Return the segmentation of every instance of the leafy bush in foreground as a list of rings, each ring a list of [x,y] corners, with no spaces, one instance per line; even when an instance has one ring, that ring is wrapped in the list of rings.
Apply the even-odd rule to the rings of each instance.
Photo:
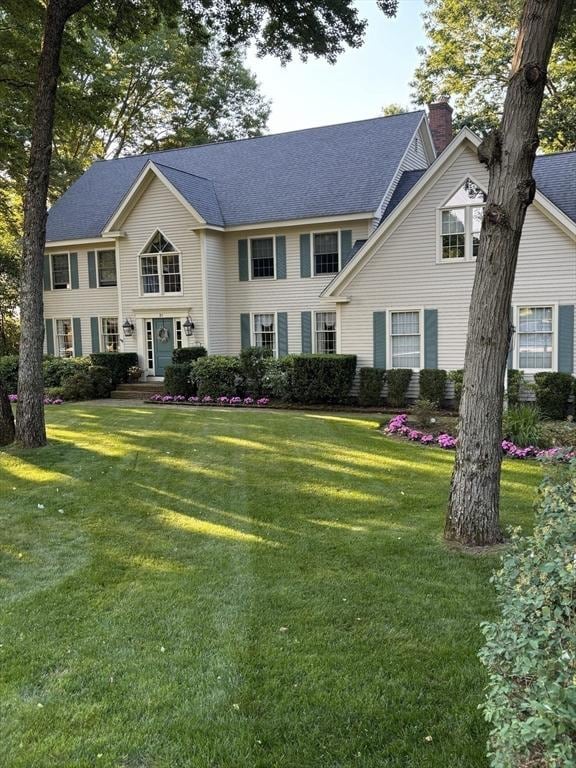
[[[222,396],[236,396],[240,378],[240,360],[235,357],[215,355],[201,357],[192,364],[190,370],[191,383],[196,387],[198,396],[202,398],[208,396],[215,398]]]
[[[520,398],[522,387],[524,380],[524,373],[522,370],[514,369],[508,369],[507,376],[507,390],[506,395],[509,408],[520,404]]]
[[[569,399],[573,389],[574,381],[573,377],[569,373],[555,372],[539,372],[534,375],[534,386],[537,405],[543,416],[552,419],[563,420],[568,414],[568,407]]]
[[[134,366],[138,366],[138,357],[137,353],[108,352],[104,353],[92,353],[89,357],[91,365],[100,367],[104,367],[108,369],[111,376],[114,388],[121,383],[125,383],[128,379],[128,369]]]
[[[479,656],[491,675],[483,713],[492,727],[488,748],[491,768],[565,768],[576,765],[576,601],[576,476],[573,468],[571,477],[545,483],[533,535],[524,539],[514,536],[511,549],[504,557],[501,568],[492,579],[496,587],[501,616],[496,622],[482,624],[486,643]]]
[[[185,363],[175,363],[170,366],[166,366],[164,373],[164,391],[169,394],[176,395],[184,395],[189,396],[193,394],[193,388],[190,377],[191,364],[187,362]]]
[[[172,360],[173,364],[191,363],[200,358],[207,356],[207,350],[202,346],[195,346],[191,347],[174,348],[172,355]]]
[[[503,418],[503,423],[502,434],[505,439],[510,440],[520,446],[525,447],[531,445],[535,446],[546,447],[542,444],[543,436],[539,410],[532,405],[526,404],[513,407],[506,411]]]
[[[462,369],[457,369],[449,372],[447,379],[452,382],[453,386],[454,394],[453,398],[455,410],[459,408],[462,395],[464,370]]]

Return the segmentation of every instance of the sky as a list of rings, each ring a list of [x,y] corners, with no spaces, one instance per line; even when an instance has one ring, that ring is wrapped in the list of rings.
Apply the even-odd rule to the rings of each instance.
[[[272,101],[272,109],[268,124],[269,132],[273,133],[374,117],[379,115],[384,104],[398,103],[412,109],[409,84],[418,61],[417,46],[425,44],[426,40],[422,26],[421,13],[425,6],[424,0],[400,0],[397,18],[388,19],[378,8],[374,0],[355,0],[362,17],[369,19],[363,46],[358,49],[346,49],[334,65],[311,58],[302,63],[296,55],[292,62],[282,67],[277,59],[268,56],[259,60],[252,50],[248,54],[248,65],[258,78],[263,94]]]

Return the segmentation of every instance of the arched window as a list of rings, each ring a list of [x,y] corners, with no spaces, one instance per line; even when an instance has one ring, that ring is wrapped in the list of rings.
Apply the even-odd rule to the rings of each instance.
[[[477,256],[483,213],[483,206],[487,197],[482,189],[471,179],[467,178],[458,190],[453,194],[440,211],[440,257],[441,261],[456,260],[474,260]]]
[[[154,235],[140,254],[140,272],[141,290],[144,295],[170,293],[181,293],[180,254],[166,237],[159,230]]]

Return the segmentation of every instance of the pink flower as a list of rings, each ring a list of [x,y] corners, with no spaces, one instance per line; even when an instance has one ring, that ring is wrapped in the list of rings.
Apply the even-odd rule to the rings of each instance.
[[[268,405],[270,401],[268,397],[261,397],[263,398],[259,398],[256,402],[257,406],[262,407],[264,407]]]

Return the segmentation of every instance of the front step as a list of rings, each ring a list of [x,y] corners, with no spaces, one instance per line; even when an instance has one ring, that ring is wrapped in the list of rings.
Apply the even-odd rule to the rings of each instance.
[[[163,382],[152,382],[140,383],[130,383],[120,384],[116,390],[111,393],[111,399],[134,399],[145,400],[155,393],[163,391]]]
[[[122,400],[147,400],[155,392],[129,391],[123,391],[115,390],[110,395],[111,399]]]

